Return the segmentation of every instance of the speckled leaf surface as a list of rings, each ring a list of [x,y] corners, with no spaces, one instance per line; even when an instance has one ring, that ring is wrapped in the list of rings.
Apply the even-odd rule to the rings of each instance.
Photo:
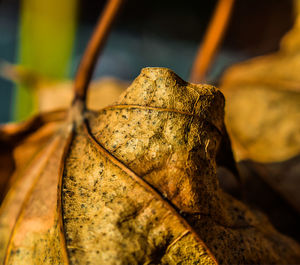
[[[24,176],[28,181],[22,196],[18,201],[18,210],[10,219],[9,229],[0,230],[1,236],[6,233],[5,251],[4,264],[277,264],[296,263],[300,257],[300,246],[291,239],[277,232],[262,214],[248,209],[245,205],[226,194],[220,189],[216,175],[216,156],[223,136],[224,122],[224,98],[221,92],[211,86],[186,83],[170,70],[163,68],[144,68],[140,75],[120,97],[116,103],[97,112],[85,111],[82,117],[74,105],[65,123],[53,136]],[[16,186],[8,195],[0,213],[0,224],[11,213],[8,206],[18,194]]]

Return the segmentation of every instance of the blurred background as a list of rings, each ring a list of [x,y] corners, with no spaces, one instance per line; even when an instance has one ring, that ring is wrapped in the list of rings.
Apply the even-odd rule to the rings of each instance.
[[[216,0],[207,0],[203,1],[191,0],[185,4],[181,1],[168,0],[162,1],[155,0],[150,1],[127,0],[112,30],[103,53],[94,74],[94,78],[112,76],[125,81],[132,81],[139,73],[141,68],[148,66],[158,66],[171,68],[186,81],[189,77],[194,59],[217,2]],[[80,59],[105,2],[100,0],[96,1],[70,0],[66,1],[48,0],[0,0],[0,61],[20,66],[25,70],[29,70],[50,80],[66,80],[74,77]],[[293,26],[293,3],[289,0],[236,0],[231,18],[221,48],[207,77],[207,83],[216,84],[223,71],[232,64],[255,56],[277,51],[281,37]],[[0,123],[24,119],[32,113],[30,108],[34,108],[34,103],[26,107],[26,101],[30,101],[34,95],[28,94],[24,84],[17,86],[5,77],[0,79]]]

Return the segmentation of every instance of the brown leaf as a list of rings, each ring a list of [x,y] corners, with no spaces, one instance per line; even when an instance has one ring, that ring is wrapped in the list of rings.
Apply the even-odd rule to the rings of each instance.
[[[252,59],[248,61],[236,64],[228,69],[222,78],[220,87],[226,98],[226,122],[236,155],[239,160],[247,158],[260,162],[266,163],[283,161],[292,158],[300,153],[300,77],[299,73],[300,69],[300,4],[295,1],[297,15],[293,29],[283,38],[280,49],[277,53]]]
[[[253,264],[296,263],[300,257],[300,248],[298,244],[277,232],[261,213],[251,211],[245,206],[220,190],[216,176],[216,156],[222,137],[224,110],[224,97],[216,88],[206,85],[187,84],[167,68],[145,68],[140,75],[122,95],[116,105],[105,108],[97,112],[84,111],[82,116],[79,102],[73,106],[69,113],[69,117],[19,179],[15,181],[2,206],[0,214],[0,241],[5,251],[5,264],[192,264]]]
[[[282,233],[290,236],[300,242],[300,231],[294,228],[297,227],[300,221],[299,200],[298,192],[300,188],[298,178],[299,174],[300,156],[290,159],[290,160],[278,163],[271,163],[265,164],[254,162],[250,160],[244,160],[237,163],[241,178],[241,183],[237,183],[233,175],[229,171],[222,168],[218,168],[218,177],[220,181],[220,185],[223,189],[234,197],[242,199],[242,201],[254,208],[258,209],[266,214],[271,223]]]
[[[273,224],[281,231],[300,241],[300,231],[295,230],[300,221],[300,198],[298,194],[300,187],[299,177],[300,167],[300,155],[289,160],[277,163],[262,164],[251,161],[242,161],[239,166],[242,171],[243,178],[243,182],[246,188],[244,190],[244,198],[252,205],[258,207],[266,213]]]
[[[10,182],[12,182],[14,171],[22,170],[32,158],[47,141],[47,140],[57,129],[58,122],[65,118],[65,111],[52,111],[54,112],[44,113],[39,115],[23,123],[3,125],[0,128],[0,157],[1,155],[0,164],[0,203],[8,188]]]
[[[242,169],[242,179],[244,183],[244,196],[247,201],[266,212],[273,223],[281,230],[289,233],[299,240],[299,233],[295,231],[293,224],[300,222],[300,198],[299,193],[300,185],[299,170],[300,140],[300,74],[300,1],[294,1],[296,14],[295,23],[291,31],[287,33],[282,40],[280,50],[273,54],[252,59],[232,66],[225,73],[221,82],[221,88],[226,98],[226,123],[233,145],[233,149]],[[249,159],[253,161],[241,161]]]

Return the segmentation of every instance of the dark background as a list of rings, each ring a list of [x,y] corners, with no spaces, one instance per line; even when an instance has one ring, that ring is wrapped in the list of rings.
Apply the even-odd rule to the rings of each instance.
[[[139,73],[141,68],[148,66],[158,66],[171,68],[184,79],[188,79],[195,55],[216,4],[217,0],[193,0],[187,1],[155,0],[151,1],[127,0],[117,20],[109,37],[107,44],[95,71],[94,77],[113,76],[129,81],[135,78]],[[208,78],[209,83],[215,83],[226,67],[236,62],[255,56],[275,51],[278,47],[280,38],[293,24],[292,1],[286,0],[236,0],[231,20],[223,44],[210,72]],[[19,8],[20,4],[18,0],[0,0],[0,58],[12,63],[16,63],[16,54],[18,39]],[[77,32],[70,73],[70,78],[73,78],[82,54],[100,13],[106,1],[92,0],[87,1],[81,0],[80,3]],[[10,120],[11,103],[14,86],[11,82],[0,79],[0,123],[6,122]]]

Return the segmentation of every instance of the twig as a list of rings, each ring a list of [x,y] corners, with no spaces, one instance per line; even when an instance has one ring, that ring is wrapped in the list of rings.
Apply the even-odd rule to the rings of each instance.
[[[93,71],[97,62],[98,56],[102,50],[111,27],[120,8],[123,0],[108,0],[92,36],[90,40],[83,56],[80,64],[75,78],[74,91],[74,102],[78,100],[83,102],[84,106],[85,105],[87,89],[92,76]]]
[[[190,81],[194,83],[198,83],[203,82],[216,53],[220,45],[227,27],[231,13],[233,8],[234,0],[219,0],[219,1],[213,15],[213,17],[210,23],[204,38],[203,44],[199,47],[193,67],[191,72]]]

